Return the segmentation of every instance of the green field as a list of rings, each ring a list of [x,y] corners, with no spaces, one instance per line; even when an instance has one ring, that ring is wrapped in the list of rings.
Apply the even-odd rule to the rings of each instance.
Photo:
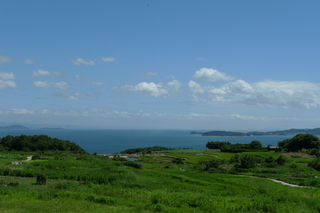
[[[318,201],[320,197],[320,183],[318,179],[307,175],[311,173],[316,175],[320,173],[312,169],[302,162],[311,160],[304,158],[286,158],[286,163],[282,166],[278,165],[268,168],[262,163],[249,169],[236,169],[230,160],[236,155],[232,153],[212,152],[205,150],[194,150],[188,153],[174,151],[160,154],[158,152],[147,155],[141,156],[139,161],[131,163],[124,161],[116,161],[102,156],[82,154],[74,154],[63,152],[53,154],[49,152],[41,153],[40,159],[26,162],[21,165],[12,165],[5,162],[0,164],[0,212],[99,212],[216,212],[221,213],[230,212],[272,212],[276,213],[299,212],[309,213],[320,211],[320,205]],[[264,160],[269,157],[277,158],[282,154],[273,152],[240,153]],[[272,178],[303,185],[308,185],[312,188],[301,188],[286,186],[267,179]],[[46,185],[36,184],[39,174],[46,176]],[[182,164],[172,163],[175,158],[183,158]],[[203,164],[209,162],[211,166],[206,170],[202,168]],[[214,166],[214,162],[223,162],[218,166]]]

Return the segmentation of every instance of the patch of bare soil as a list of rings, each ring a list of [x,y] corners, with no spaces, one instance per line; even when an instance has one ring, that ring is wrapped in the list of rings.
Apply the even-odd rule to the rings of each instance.
[[[198,153],[195,155],[203,155],[210,156],[219,157],[217,155],[209,154]]]
[[[290,158],[292,155],[296,155],[299,156],[303,158],[312,158],[312,156],[306,153],[296,152],[290,152],[288,153],[282,153],[282,155],[283,155]]]

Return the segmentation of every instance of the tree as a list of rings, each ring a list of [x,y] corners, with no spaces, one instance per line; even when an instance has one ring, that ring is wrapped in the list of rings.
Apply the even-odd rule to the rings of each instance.
[[[40,173],[37,175],[37,180],[36,184],[41,185],[45,185],[46,183],[46,176],[44,174]]]
[[[255,150],[262,149],[262,145],[261,142],[254,140],[256,141],[252,141],[250,144],[251,149],[257,149]]]
[[[220,149],[225,146],[232,145],[230,144],[232,143],[228,142],[212,141],[211,142],[207,142],[206,147],[209,149]]]
[[[284,148],[285,150],[296,151],[304,149],[312,149],[314,148],[319,149],[320,147],[320,143],[319,138],[313,135],[309,134],[298,134],[291,139],[286,139],[278,143],[278,146]]]

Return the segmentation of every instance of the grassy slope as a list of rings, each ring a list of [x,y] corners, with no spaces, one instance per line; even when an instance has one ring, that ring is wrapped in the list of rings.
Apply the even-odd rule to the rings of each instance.
[[[318,212],[320,208],[319,200],[320,190],[309,188],[294,188],[275,183],[264,178],[256,178],[225,174],[219,174],[196,172],[191,164],[175,165],[170,163],[166,169],[163,161],[158,161],[156,157],[145,157],[149,161],[143,163],[144,169],[140,170],[125,166],[120,162],[111,161],[98,157],[91,156],[92,158],[85,160],[77,160],[73,159],[61,160],[37,161],[22,165],[13,166],[1,165],[0,169],[9,168],[22,170],[27,169],[31,171],[36,170],[58,179],[49,179],[46,185],[34,185],[36,179],[4,177],[0,177],[0,212],[281,212]],[[66,177],[88,175],[93,173],[102,178],[110,180],[108,183],[98,184],[98,180],[92,178],[90,181],[60,180]],[[208,156],[202,155],[191,155],[172,153],[170,155],[189,158],[189,164]],[[221,158],[228,159],[230,153],[218,153]],[[6,187],[1,185],[11,183],[11,186]]]

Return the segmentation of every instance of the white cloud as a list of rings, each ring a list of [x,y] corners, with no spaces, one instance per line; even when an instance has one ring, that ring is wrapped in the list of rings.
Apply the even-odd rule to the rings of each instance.
[[[173,90],[178,91],[180,87],[182,87],[183,84],[176,80],[174,80],[172,81],[167,83],[168,87]]]
[[[15,75],[11,72],[0,72],[0,79],[7,80],[11,80],[15,79]]]
[[[95,65],[95,62],[91,60],[89,60],[89,61],[82,58],[78,58],[74,61],[73,59],[72,63],[74,63],[74,64],[79,66],[80,65],[82,64],[87,65],[91,65],[91,66]]]
[[[104,57],[103,56],[102,61],[109,62],[114,62],[116,59],[112,57]]]
[[[233,82],[225,84],[220,87],[215,87],[211,85],[203,87],[199,84],[192,81],[189,82],[189,89],[196,100],[199,100],[200,97],[207,102],[218,103],[216,102],[225,103],[231,103],[243,105],[277,107],[290,108],[288,107],[307,108],[315,107],[320,104],[320,84],[316,83],[297,81],[288,82],[284,81],[263,81],[250,84],[242,80],[238,80]]]
[[[101,86],[105,85],[105,82],[91,82],[92,85],[96,85]]]
[[[33,72],[32,75],[34,77],[58,77],[63,75],[63,72],[59,71],[49,71],[38,69],[38,70]]]
[[[206,60],[205,58],[204,58],[197,58],[194,60],[201,60],[199,61]]]
[[[156,84],[152,82],[148,83],[147,82],[143,82],[134,86],[132,85],[125,85],[121,87],[113,87],[112,89],[116,91],[127,91],[138,92],[143,93],[148,96],[158,97],[165,96],[168,94],[168,90],[163,88],[161,84]]]
[[[156,72],[146,72],[146,76],[157,76],[159,74]]]
[[[33,81],[33,86],[39,88],[50,88],[63,89],[67,89],[71,87],[65,82],[55,82],[39,81],[35,81],[34,83]]]
[[[0,55],[0,63],[8,63],[13,62],[13,59],[7,56]]]
[[[74,96],[68,96],[67,99],[72,100],[78,100],[78,97]]]
[[[204,91],[201,86],[202,85],[195,83],[197,82],[191,81],[188,83],[189,89],[192,93],[203,93]]]
[[[32,59],[25,59],[24,62],[26,64],[34,64],[36,62]]]
[[[193,78],[206,81],[231,81],[235,79],[235,78],[217,70],[207,68],[203,68],[199,70],[194,74]]]
[[[9,81],[1,80],[0,78],[0,89],[10,88],[14,88],[18,87],[16,83],[13,81]]]
[[[80,75],[78,74],[77,73],[74,77],[78,80],[80,79]]]

